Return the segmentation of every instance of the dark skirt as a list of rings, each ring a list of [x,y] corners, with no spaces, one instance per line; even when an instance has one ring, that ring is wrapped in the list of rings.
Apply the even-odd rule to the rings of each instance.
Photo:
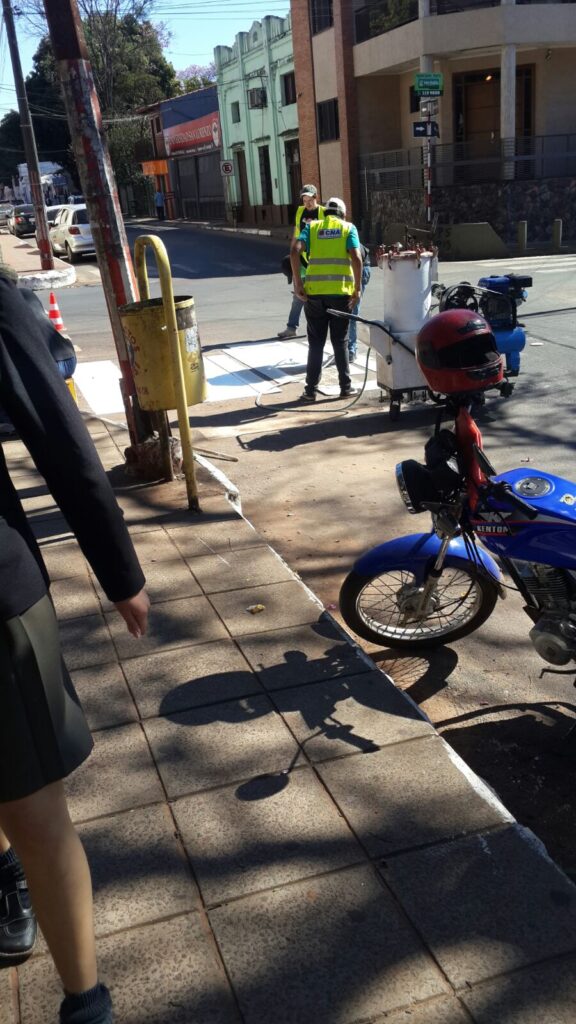
[[[56,618],[51,600],[47,595],[22,614],[0,623],[0,803],[23,798],[68,775],[87,758],[92,748],[92,738],[78,698],[62,659]]]

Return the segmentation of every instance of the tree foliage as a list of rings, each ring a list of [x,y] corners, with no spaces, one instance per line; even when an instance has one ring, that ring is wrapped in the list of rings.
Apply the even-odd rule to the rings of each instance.
[[[109,140],[111,156],[119,181],[127,180],[130,148],[135,140],[141,137],[145,127],[135,113],[138,108],[179,93],[181,87],[174,68],[164,57],[162,27],[158,30],[145,16],[152,8],[152,0],[78,0],[96,87]],[[40,159],[51,160],[73,168],[68,127],[58,74],[49,38],[44,36],[33,58],[33,69],[26,79],[26,87],[35,129]],[[12,111],[0,123],[0,174],[4,179],[14,173],[16,164],[24,160],[18,114]],[[19,9],[30,19],[40,18],[40,0],[24,0]]]
[[[207,65],[192,64],[185,69],[175,72],[183,93],[192,92],[213,84],[216,80],[216,72],[214,62]]]

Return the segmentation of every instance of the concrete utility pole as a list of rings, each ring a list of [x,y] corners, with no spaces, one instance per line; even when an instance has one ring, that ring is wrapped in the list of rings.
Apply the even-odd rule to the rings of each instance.
[[[10,52],[20,117],[20,124],[32,198],[34,208],[42,270],[50,270],[55,267],[50,243],[39,168],[38,156],[23,75],[15,30],[14,21],[10,0],[2,0],[2,7],[6,29],[6,34]]]
[[[132,445],[137,446],[152,435],[151,418],[141,410],[138,402],[126,344],[117,307],[138,300],[138,290],[119,202],[118,194],[102,123],[101,111],[93,80],[92,71],[76,0],[44,0],[52,47],[63,89],[73,148],[81,184],[90,216],[96,252],[122,376],[121,384],[126,415]]]

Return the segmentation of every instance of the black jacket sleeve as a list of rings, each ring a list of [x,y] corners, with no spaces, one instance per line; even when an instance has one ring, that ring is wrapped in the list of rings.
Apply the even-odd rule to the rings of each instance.
[[[77,539],[110,601],[119,601],[134,596],[144,586],[144,577],[127,530],[122,513],[81,416],[43,341],[37,320],[12,283],[0,277],[0,403],[4,406]]]

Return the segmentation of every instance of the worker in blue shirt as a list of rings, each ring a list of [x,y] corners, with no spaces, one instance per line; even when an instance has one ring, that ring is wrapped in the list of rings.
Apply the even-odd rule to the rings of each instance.
[[[305,401],[314,402],[321,376],[323,352],[329,330],[340,384],[340,398],[355,394],[351,384],[347,343],[349,323],[348,319],[332,315],[329,310],[351,311],[361,299],[362,258],[357,228],[346,220],[346,207],[343,200],[333,196],[324,206],[325,214],[323,219],[312,222],[304,227],[291,254],[295,294],[305,302],[309,346],[305,389],[301,397]],[[302,250],[309,256],[305,280],[301,282],[298,272],[299,257]]]

